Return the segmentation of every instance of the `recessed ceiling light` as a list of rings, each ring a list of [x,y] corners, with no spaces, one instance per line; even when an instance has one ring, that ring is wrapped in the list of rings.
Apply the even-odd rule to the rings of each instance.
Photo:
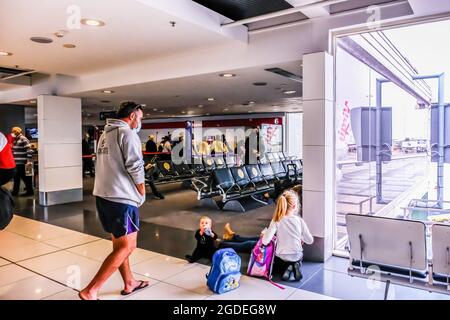
[[[160,110],[160,113],[164,113],[164,110]]]
[[[198,108],[203,108],[203,105],[200,104],[199,106],[198,104]]]
[[[0,51],[0,56],[12,56],[13,54],[9,52],[4,51]]]
[[[219,77],[230,78],[237,76],[235,75],[237,74],[229,73],[224,73],[219,75],[221,76]]]
[[[153,111],[158,111],[158,109],[157,108],[153,108]]]
[[[146,116],[150,116],[149,112],[148,114],[147,112]]]
[[[294,94],[297,92],[294,90],[286,90],[282,92],[285,94]]]
[[[148,105],[144,104],[140,104],[141,107],[146,107]]]
[[[253,101],[249,101],[249,104],[255,104],[255,102]]]
[[[211,114],[209,113],[204,114],[208,116]]]
[[[185,114],[187,112],[185,111],[181,111],[182,114]]]
[[[110,90],[103,90],[100,92],[107,94],[111,94],[115,92],[111,90]]]
[[[71,48],[76,48],[76,45],[72,44],[64,44],[63,47],[66,48],[73,49]]]
[[[81,23],[88,26],[94,26],[98,27],[106,25],[105,24],[103,21],[95,19],[81,19]]]
[[[248,111],[248,113],[252,113],[254,111]]]
[[[206,100],[210,101],[215,101],[215,98],[213,97],[211,97]]]
[[[53,39],[46,37],[31,37],[30,40],[34,42],[44,44],[48,44],[53,42]]]
[[[230,109],[227,108],[223,109],[223,111],[230,111],[228,110]]]

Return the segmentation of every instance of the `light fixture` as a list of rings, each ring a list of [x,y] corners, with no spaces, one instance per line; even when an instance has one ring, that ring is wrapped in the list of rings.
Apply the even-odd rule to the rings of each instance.
[[[150,116],[149,112],[148,114],[147,112],[146,116]]]
[[[214,97],[210,97],[206,100],[211,101],[215,101],[215,98]]]
[[[231,78],[236,76],[236,74],[230,73],[225,73],[218,75],[221,77],[227,78]]]
[[[209,113],[204,114],[207,116],[208,116],[211,114]]]
[[[157,108],[153,108],[153,111],[158,111],[158,109]]]
[[[282,92],[285,94],[294,94],[297,92],[294,90],[286,90]]]
[[[254,111],[249,110],[251,111],[248,111],[248,113],[252,113]]]
[[[68,32],[65,30],[60,30],[54,33],[54,35],[58,38],[63,38]]]
[[[251,101],[247,102],[251,105],[256,103],[254,101]]]
[[[199,106],[198,104],[198,108],[203,108],[203,105],[200,104]]]
[[[230,109],[227,108],[223,109],[224,112],[229,111],[229,110]]]
[[[182,114],[185,114],[187,112],[185,111],[181,111]]]
[[[111,90],[110,90],[102,90],[101,92],[105,94],[111,94],[115,92]]]
[[[106,25],[105,24],[103,21],[95,19],[81,19],[81,23],[88,26],[94,26],[98,27]]]
[[[12,56],[13,54],[9,52],[4,51],[0,51],[0,56]]]
[[[63,47],[66,48],[73,49],[71,48],[76,48],[76,45],[72,44],[64,44]]]
[[[160,110],[160,113],[164,113],[164,110]]]
[[[140,104],[141,107],[147,107],[147,105],[145,104]]]

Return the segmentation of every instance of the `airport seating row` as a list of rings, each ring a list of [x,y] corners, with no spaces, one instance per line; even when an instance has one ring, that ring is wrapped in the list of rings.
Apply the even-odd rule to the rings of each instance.
[[[153,175],[154,184],[163,184],[188,180],[195,178],[200,178],[203,180],[211,175],[212,172],[218,169],[231,168],[242,165],[242,163],[238,160],[236,155],[223,155],[196,157],[192,158],[190,165],[185,161],[179,163],[173,162],[170,160],[156,160],[154,169],[149,171],[146,175]],[[300,159],[288,160],[285,156],[282,161],[280,160],[273,162],[265,162],[276,164],[274,169],[279,176],[284,175],[288,172],[290,176],[298,175],[302,175],[302,163]],[[287,165],[294,162],[296,170],[294,171],[292,166],[289,171]]]
[[[367,215],[347,214],[346,219],[348,235],[350,259],[349,274],[354,275],[373,278],[373,272],[378,271],[387,279],[410,285],[416,284],[417,287],[432,291],[450,291],[450,225],[438,224],[431,225],[431,233],[427,235],[427,226],[421,221],[387,218]],[[432,257],[430,258],[427,253],[427,236],[432,249]]]
[[[216,168],[207,179],[197,178],[192,178],[192,185],[197,194],[198,201],[218,196],[222,199],[217,203],[222,209],[228,202],[236,200],[250,197],[257,201],[256,196],[274,191],[276,183],[283,180],[294,179],[301,183],[302,167],[301,160],[285,160],[283,161],[252,164],[227,168]]]

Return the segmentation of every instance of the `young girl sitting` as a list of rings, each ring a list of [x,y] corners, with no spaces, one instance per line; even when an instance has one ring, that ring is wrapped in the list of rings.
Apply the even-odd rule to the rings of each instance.
[[[282,279],[286,281],[301,281],[302,275],[300,270],[303,257],[303,243],[309,244],[313,244],[313,238],[306,224],[300,215],[301,211],[301,207],[297,193],[289,189],[279,196],[273,217],[269,227],[264,233],[262,241],[265,246],[270,242],[275,234],[277,238],[277,243],[275,253],[274,272],[280,270],[283,272]]]

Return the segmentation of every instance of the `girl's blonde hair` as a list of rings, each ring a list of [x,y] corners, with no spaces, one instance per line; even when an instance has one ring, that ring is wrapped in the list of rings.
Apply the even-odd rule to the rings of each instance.
[[[272,220],[276,222],[278,222],[285,216],[288,209],[296,207],[297,208],[297,212],[295,213],[299,213],[300,209],[300,205],[299,198],[296,192],[295,192],[291,190],[288,190],[284,192],[278,198],[276,207]]]

